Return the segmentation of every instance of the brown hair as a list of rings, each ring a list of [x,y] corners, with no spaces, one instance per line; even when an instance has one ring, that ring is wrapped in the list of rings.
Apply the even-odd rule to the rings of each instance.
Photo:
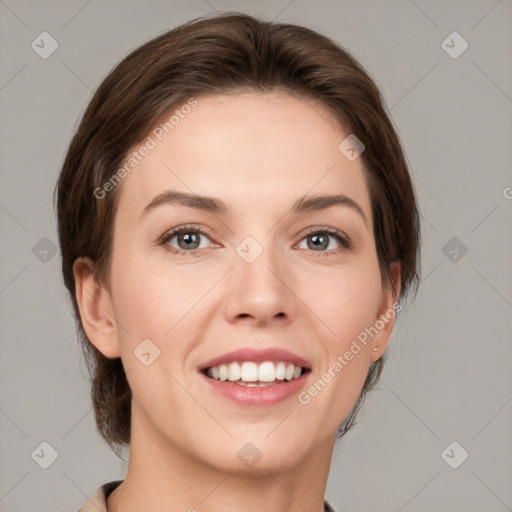
[[[85,112],[68,149],[55,190],[64,282],[72,298],[78,333],[92,380],[92,397],[98,430],[112,449],[130,442],[131,393],[120,358],[109,359],[101,354],[89,341],[83,329],[75,296],[73,264],[78,257],[90,257],[94,262],[96,279],[107,286],[117,199],[120,187],[116,187],[101,200],[93,192],[110,179],[120,167],[130,149],[144,138],[160,119],[174,107],[190,98],[208,94],[227,94],[249,89],[259,91],[279,90],[321,102],[338,119],[341,126],[364,143],[365,149],[361,156],[370,193],[376,246],[383,284],[392,284],[390,262],[401,262],[400,300],[419,283],[419,216],[413,187],[399,139],[385,110],[380,92],[368,74],[352,56],[330,39],[304,27],[262,21],[244,14],[231,13],[223,15],[196,19],[158,36],[132,52],[115,67],[99,86]],[[384,361],[384,356],[371,365],[361,394],[354,408],[339,428],[339,438],[353,425],[356,414],[366,394],[377,383]]]

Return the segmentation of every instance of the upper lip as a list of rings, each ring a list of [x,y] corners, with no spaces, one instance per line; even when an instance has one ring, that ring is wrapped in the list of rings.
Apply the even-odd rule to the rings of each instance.
[[[275,361],[281,361],[293,363],[296,366],[300,366],[310,371],[312,365],[307,361],[299,356],[287,350],[280,348],[275,348],[259,349],[250,347],[246,348],[234,350],[213,358],[203,364],[199,368],[200,371],[216,366],[233,362],[239,362],[250,361],[254,362]]]

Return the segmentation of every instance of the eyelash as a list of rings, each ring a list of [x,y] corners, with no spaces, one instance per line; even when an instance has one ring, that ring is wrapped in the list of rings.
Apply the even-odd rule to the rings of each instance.
[[[328,234],[337,239],[341,247],[335,250],[323,251],[317,251],[311,250],[312,253],[318,253],[315,255],[322,256],[343,252],[352,248],[352,242],[348,237],[338,230],[325,226],[321,226],[308,229],[302,236],[299,243],[304,239],[314,234]],[[189,232],[198,233],[208,238],[211,238],[209,231],[193,225],[187,225],[173,229],[165,234],[162,238],[160,244],[165,247],[165,249],[175,255],[179,255],[196,256],[198,251],[203,249],[198,249],[187,251],[169,246],[169,241],[173,239],[176,235]]]

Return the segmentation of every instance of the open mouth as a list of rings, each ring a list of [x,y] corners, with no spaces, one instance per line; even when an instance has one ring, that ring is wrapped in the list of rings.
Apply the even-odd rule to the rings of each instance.
[[[203,369],[202,373],[208,377],[215,380],[232,383],[247,387],[266,387],[273,386],[295,380],[299,378],[310,371],[308,368],[295,365],[293,363],[285,361],[268,361],[256,362],[248,361],[240,362],[234,361],[226,364],[221,364]]]

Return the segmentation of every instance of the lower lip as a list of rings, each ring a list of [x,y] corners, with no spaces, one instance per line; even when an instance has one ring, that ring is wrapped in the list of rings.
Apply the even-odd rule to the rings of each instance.
[[[297,378],[290,381],[286,381],[281,383],[263,387],[248,387],[227,381],[222,381],[211,378],[200,372],[200,376],[205,379],[212,389],[224,397],[236,403],[241,405],[264,406],[276,404],[289,398],[297,394],[304,386],[310,372],[308,371]]]

